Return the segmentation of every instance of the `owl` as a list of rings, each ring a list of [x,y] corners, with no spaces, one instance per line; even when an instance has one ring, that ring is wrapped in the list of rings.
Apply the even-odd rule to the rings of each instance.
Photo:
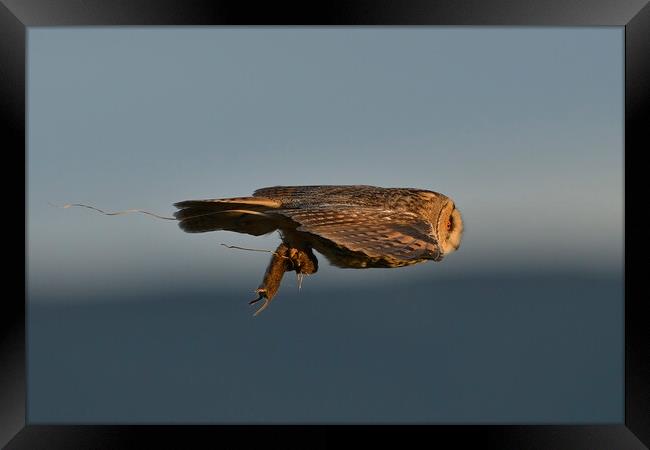
[[[256,315],[266,308],[277,292],[284,272],[295,271],[299,278],[316,272],[319,265],[313,250],[324,256],[332,265],[342,268],[392,268],[410,265],[430,260],[439,261],[459,248],[463,232],[462,218],[452,199],[438,192],[412,188],[386,188],[363,185],[315,185],[311,186],[277,186],[258,189],[250,197],[243,197],[181,201],[174,205],[178,210],[174,215],[183,231],[193,233],[224,230],[258,236],[278,230],[282,242],[273,254],[262,281],[251,304],[264,300]]]

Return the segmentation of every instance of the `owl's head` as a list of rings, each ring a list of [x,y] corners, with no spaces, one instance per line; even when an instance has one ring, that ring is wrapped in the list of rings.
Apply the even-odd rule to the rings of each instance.
[[[463,223],[460,211],[456,208],[453,200],[449,200],[443,207],[439,216],[437,226],[439,244],[444,255],[454,252],[459,248],[461,242],[463,231]]]

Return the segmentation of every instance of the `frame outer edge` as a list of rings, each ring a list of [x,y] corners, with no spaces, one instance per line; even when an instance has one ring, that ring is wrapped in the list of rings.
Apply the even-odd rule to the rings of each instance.
[[[6,259],[6,267],[12,272],[4,279],[12,285],[21,279],[20,272],[23,273],[23,290],[3,290],[0,318],[0,446],[4,445],[26,425],[25,317],[25,281],[26,265],[20,264],[20,260]],[[4,4],[0,4],[0,96],[2,107],[0,111],[0,126],[2,130],[2,142],[10,144],[4,147],[4,155],[10,154],[23,164],[23,174],[25,161],[25,95],[26,27]],[[9,234],[15,236],[26,236],[25,219],[25,202],[23,202],[22,219],[10,221]],[[3,191],[15,198],[20,198],[20,194],[16,194],[16,184],[2,177]],[[20,175],[20,167],[15,167],[9,162],[9,171]],[[20,217],[20,210],[18,205],[15,216]]]
[[[650,41],[647,37],[650,23],[650,6],[645,2],[631,2],[627,1],[615,15],[611,5],[605,10],[597,8],[579,18],[572,14],[561,19],[562,7],[536,20],[528,2],[494,21],[494,12],[481,20],[473,16],[454,20],[454,16],[464,16],[457,9],[443,6],[424,8],[420,19],[406,18],[401,14],[392,20],[416,23],[431,21],[431,13],[441,14],[435,21],[445,22],[450,20],[468,25],[582,25],[621,25],[627,23],[621,18],[635,16],[625,25],[625,62],[626,66],[625,85],[626,110],[625,125],[626,146],[635,141],[646,145],[638,150],[649,148],[647,135],[643,134],[643,113],[648,111],[648,81],[650,77],[650,67],[646,57],[650,52]],[[82,17],[66,17],[65,12],[48,17],[46,13],[37,18],[29,14],[45,4],[41,1],[25,0],[23,4],[13,0],[1,0],[0,10],[0,94],[5,106],[0,110],[2,126],[15,151],[24,150],[25,136],[25,96],[26,24],[57,26],[80,24],[99,24],[114,21],[125,24],[141,21],[142,10],[136,7],[116,15],[103,16],[86,10]],[[25,311],[22,297],[19,306],[11,303],[15,298],[5,297],[0,316],[0,419],[0,446],[4,446],[25,424]],[[641,298],[629,296],[625,304],[626,327],[625,372],[625,427],[644,443],[650,442],[650,390],[647,383],[650,378],[648,351],[644,346],[647,342],[647,318],[642,312]],[[384,2],[380,2],[376,17],[369,11],[370,16],[353,18],[353,22],[382,22],[388,12],[395,12]],[[161,24],[170,19],[165,12],[141,24]],[[236,14],[206,18],[207,22],[236,20],[241,17]],[[197,16],[180,15],[177,22],[191,25]],[[631,169],[631,145],[625,153],[625,167]],[[626,245],[626,268],[633,259]],[[631,294],[629,277],[626,275],[626,293]],[[625,187],[627,193],[630,178],[626,170]],[[133,0],[134,5],[143,6],[146,2]],[[626,239],[632,234],[626,226]],[[638,11],[636,15],[629,13],[632,8]],[[625,224],[630,223],[627,210]],[[170,2],[160,0],[166,7]],[[575,7],[576,2],[568,2]],[[609,18],[603,21],[604,14]]]
[[[128,1],[88,0],[64,1],[42,0],[1,0],[28,26],[149,25],[267,25],[271,23],[279,25],[460,25],[483,26],[624,26],[644,4],[645,0],[489,0],[405,0],[398,2],[391,0],[358,0],[338,4],[324,0],[315,0],[302,4],[283,0],[256,3],[254,7],[248,2],[237,0],[192,0],[184,9],[177,0],[132,0]]]
[[[639,250],[627,242],[637,242],[641,235],[633,227],[634,222],[626,206],[625,211],[625,253],[625,287],[626,293],[625,312],[625,424],[645,445],[650,445],[650,347],[648,347],[648,330],[647,299],[640,294],[644,290],[636,288],[638,283],[627,268],[633,267],[635,263],[640,267],[638,259]],[[625,191],[626,205],[632,205],[629,195],[635,192],[632,182],[632,171],[640,171],[638,155],[646,152],[650,145],[647,129],[648,125],[647,116],[650,105],[650,59],[650,3],[647,3],[630,21],[625,28],[625,170]]]

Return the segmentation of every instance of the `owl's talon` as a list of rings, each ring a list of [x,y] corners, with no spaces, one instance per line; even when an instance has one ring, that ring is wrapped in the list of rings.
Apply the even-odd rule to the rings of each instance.
[[[270,302],[270,300],[267,295],[267,290],[263,288],[260,288],[255,291],[258,295],[258,297],[254,299],[249,302],[249,305],[252,305],[256,303],[261,300],[265,300],[261,307],[257,309],[253,316],[257,316],[259,314],[265,309],[267,308]]]
[[[261,313],[263,310],[267,308],[270,302],[268,298],[264,298],[264,302],[262,306],[253,314],[254,317]]]
[[[257,289],[254,291],[257,295],[258,293],[258,297],[250,301],[249,300],[249,305],[252,305],[265,298],[267,298],[266,295],[267,295],[265,289]]]

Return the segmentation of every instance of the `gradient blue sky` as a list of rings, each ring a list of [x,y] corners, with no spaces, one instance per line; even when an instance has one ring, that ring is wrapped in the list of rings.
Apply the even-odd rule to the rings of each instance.
[[[31,423],[353,421],[468,423],[621,423],[623,415],[623,28],[374,27],[370,28],[91,28],[29,28],[28,33],[28,416]],[[290,275],[270,308],[254,320],[246,303],[261,280],[269,255],[226,249],[220,243],[273,250],[279,242],[276,234],[258,238],[230,233],[184,234],[175,223],[140,215],[106,217],[85,209],[56,209],[47,203],[84,203],[108,210],[139,208],[170,215],[177,200],[247,195],[259,187],[282,184],[366,184],[426,188],[450,195],[463,213],[466,229],[461,249],[441,262],[396,269],[344,270],[330,267],[322,257],[318,273],[306,279],[299,294]]]
[[[396,271],[347,272],[323,266],[316,283],[366,283],[407,276],[442,277],[453,274],[527,268],[532,271],[570,268],[591,273],[621,272],[623,253],[623,28],[374,28],[368,29],[210,28],[30,28],[29,33],[28,109],[29,113],[28,172],[29,279],[32,292],[86,293],[89,284],[112,290],[116,285],[142,288],[161,278],[167,282],[242,282],[242,269],[266,264],[266,256],[221,248],[218,242],[273,249],[278,236],[256,238],[228,233],[186,235],[176,225],[142,216],[103,217],[87,210],[57,210],[47,203],[81,202],[109,210],[142,208],[169,215],[176,200],[247,195],[259,187],[281,184],[365,184],[420,187],[442,192],[454,198],[467,222],[462,249],[439,265],[426,264]]]

